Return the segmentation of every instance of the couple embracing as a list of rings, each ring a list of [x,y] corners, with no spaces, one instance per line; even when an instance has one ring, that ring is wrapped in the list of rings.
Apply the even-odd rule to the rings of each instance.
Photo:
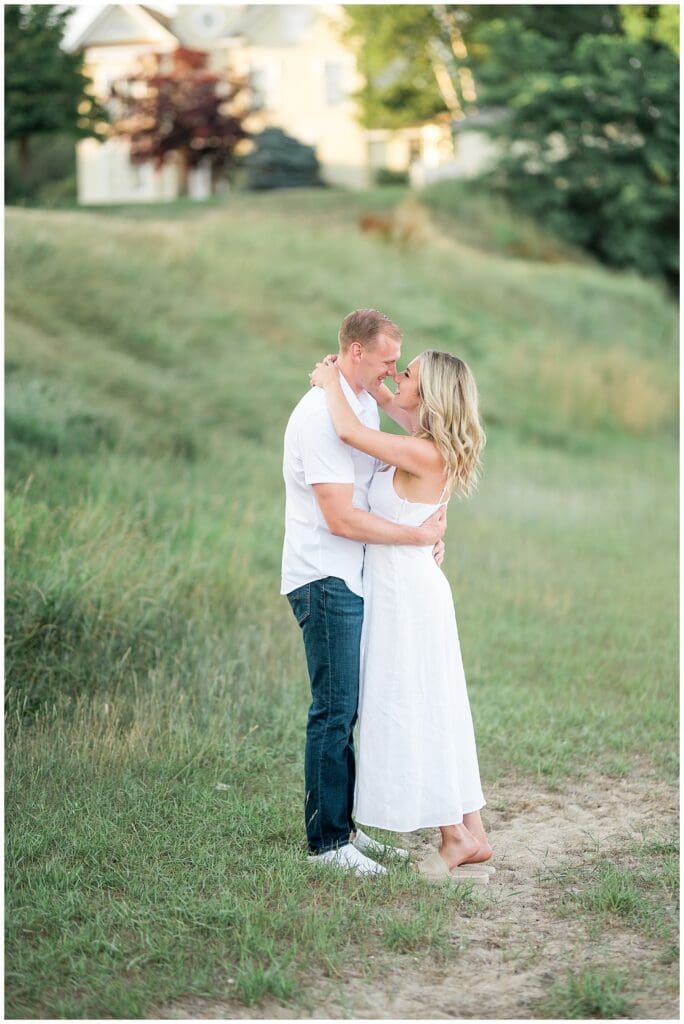
[[[476,483],[485,436],[479,421],[477,387],[465,362],[450,354],[428,350],[398,373],[402,334],[397,325],[377,310],[360,309],[345,317],[339,333],[339,354],[319,362],[310,377],[312,386],[292,412],[285,434],[286,522],[281,585],[302,631],[312,697],[307,723],[305,757],[305,818],[310,862],[371,876],[387,870],[373,857],[387,852],[406,857],[408,852],[386,846],[366,835],[354,822],[400,833],[439,826],[442,846],[416,866],[432,881],[487,881],[494,869],[484,864],[493,855],[479,814],[484,803],[450,584],[441,570],[447,503],[452,494],[468,495]],[[408,433],[380,432],[378,406]],[[358,716],[357,755],[352,732]],[[384,382],[388,376],[397,384],[393,393]]]

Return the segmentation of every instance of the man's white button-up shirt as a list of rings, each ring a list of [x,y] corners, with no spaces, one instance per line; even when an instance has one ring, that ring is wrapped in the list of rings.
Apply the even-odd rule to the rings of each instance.
[[[374,458],[347,445],[338,438],[328,410],[324,389],[313,387],[305,394],[292,412],[285,432],[283,473],[286,490],[285,536],[282,561],[281,594],[286,594],[307,583],[330,576],[340,577],[354,593],[363,597],[362,582],[364,547],[362,542],[330,534],[311,485],[318,483],[334,483],[353,484],[353,507],[368,511],[368,491],[377,462]],[[379,416],[376,401],[364,390],[358,397],[340,373],[341,386],[356,416],[368,427],[379,430]]]

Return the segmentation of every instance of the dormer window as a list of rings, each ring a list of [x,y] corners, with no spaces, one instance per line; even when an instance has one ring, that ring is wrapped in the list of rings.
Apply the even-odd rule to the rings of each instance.
[[[197,6],[192,12],[193,27],[198,34],[204,37],[209,38],[217,36],[223,24],[223,16],[215,7],[201,6]]]

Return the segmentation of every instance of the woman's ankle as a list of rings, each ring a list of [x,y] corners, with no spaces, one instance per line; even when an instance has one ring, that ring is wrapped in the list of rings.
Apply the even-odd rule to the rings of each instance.
[[[441,829],[441,837],[442,841],[441,848],[456,849],[478,849],[480,844],[478,839],[472,835],[470,831],[461,825]]]

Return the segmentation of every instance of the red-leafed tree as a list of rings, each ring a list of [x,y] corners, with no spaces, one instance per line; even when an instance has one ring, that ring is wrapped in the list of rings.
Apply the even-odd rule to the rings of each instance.
[[[247,80],[208,71],[208,53],[186,48],[179,48],[170,54],[157,54],[136,72],[121,79],[112,85],[110,99],[114,133],[130,139],[130,156],[133,163],[152,161],[159,169],[171,154],[178,154],[181,170],[181,193],[186,195],[189,171],[208,157],[214,177],[233,163],[236,144],[249,136],[242,123],[249,111]]]

